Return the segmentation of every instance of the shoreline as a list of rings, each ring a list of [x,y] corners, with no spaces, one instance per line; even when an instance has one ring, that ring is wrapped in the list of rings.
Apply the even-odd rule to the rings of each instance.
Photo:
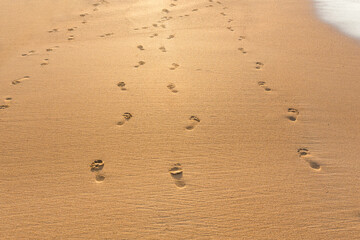
[[[0,188],[7,200],[4,205],[4,223],[0,239],[34,237],[112,239],[239,239],[312,239],[352,239],[359,235],[360,192],[355,190],[360,176],[357,151],[360,140],[360,114],[355,110],[360,108],[360,81],[359,77],[360,47],[358,41],[343,34],[317,17],[314,3],[289,0],[285,2],[253,0],[201,1],[160,1],[144,0],[119,2],[109,1],[77,1],[72,7],[67,4],[60,4],[57,17],[59,21],[50,27],[53,18],[39,14],[36,34],[25,35],[12,43],[18,49],[3,51],[8,54],[0,60],[0,95],[3,107],[0,111],[0,161],[3,165]],[[9,35],[22,27],[23,20],[14,20],[8,29]],[[20,13],[28,11],[27,5],[17,4]]]

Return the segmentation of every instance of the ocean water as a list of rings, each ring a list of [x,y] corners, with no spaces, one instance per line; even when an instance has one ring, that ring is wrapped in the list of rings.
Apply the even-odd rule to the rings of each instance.
[[[360,40],[360,0],[314,0],[317,13],[320,18],[324,21],[335,26],[339,30],[344,33],[356,39]]]

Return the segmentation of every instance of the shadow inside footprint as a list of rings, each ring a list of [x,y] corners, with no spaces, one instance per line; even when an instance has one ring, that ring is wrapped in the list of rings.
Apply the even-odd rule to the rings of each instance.
[[[95,178],[96,182],[99,183],[104,181],[105,180],[105,176],[102,174],[97,174]]]
[[[310,160],[306,161],[308,162],[310,167],[315,170],[320,170],[321,168],[321,167],[317,162]]]
[[[186,185],[183,179],[183,171],[182,167],[180,163],[177,163],[173,165],[174,166],[170,168],[169,171],[170,174],[174,180],[176,186],[180,188],[182,188]]]

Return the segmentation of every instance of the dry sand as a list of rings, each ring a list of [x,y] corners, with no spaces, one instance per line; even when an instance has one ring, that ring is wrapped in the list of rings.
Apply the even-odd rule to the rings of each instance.
[[[360,44],[342,35],[316,18],[310,1],[244,0],[197,1],[183,0],[94,1],[86,0],[43,1],[29,0],[3,0],[0,4],[0,135],[0,197],[1,225],[0,239],[358,239],[360,235],[360,165],[359,161],[360,121]],[[97,159],[103,160],[104,165],[100,162],[89,167]]]

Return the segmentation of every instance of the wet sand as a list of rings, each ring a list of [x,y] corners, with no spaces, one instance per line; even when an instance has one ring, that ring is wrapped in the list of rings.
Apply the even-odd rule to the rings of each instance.
[[[189,0],[87,1],[78,0],[59,3],[22,1],[3,1],[0,17],[2,37],[0,41],[0,159],[2,166],[0,181],[2,221],[1,239],[294,239],[355,239],[360,233],[360,193],[357,186],[360,176],[358,149],[360,141],[360,83],[359,78],[360,44],[317,19],[310,1],[216,1],[202,0],[195,3]]]

